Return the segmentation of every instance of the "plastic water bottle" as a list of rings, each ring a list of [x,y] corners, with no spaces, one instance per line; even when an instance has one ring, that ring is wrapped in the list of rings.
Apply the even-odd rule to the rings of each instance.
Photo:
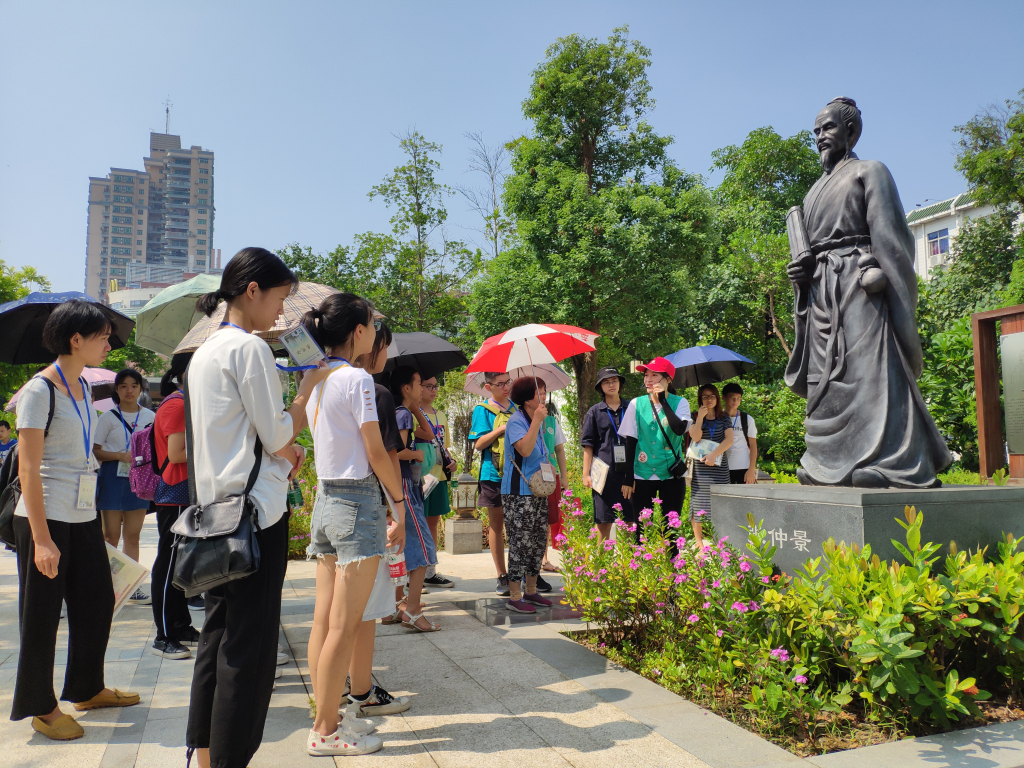
[[[398,552],[398,546],[388,548],[387,559],[390,577],[394,586],[402,586],[409,583],[409,579],[407,573],[404,552]]]
[[[296,508],[304,506],[304,499],[301,487],[293,478],[289,483],[289,489],[287,493],[287,501],[290,508]]]

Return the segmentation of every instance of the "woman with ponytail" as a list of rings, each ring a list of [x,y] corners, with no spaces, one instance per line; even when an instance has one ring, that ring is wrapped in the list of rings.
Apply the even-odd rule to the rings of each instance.
[[[270,346],[252,332],[270,330],[281,313],[298,280],[279,257],[263,248],[245,248],[234,256],[223,271],[220,290],[201,296],[196,306],[209,317],[222,299],[228,303],[221,327],[195,352],[184,380],[184,392],[191,425],[189,445],[197,500],[200,506],[243,494],[255,462],[260,466],[249,497],[257,508],[260,561],[257,572],[205,592],[206,619],[200,636],[192,686],[186,741],[189,756],[197,750],[200,768],[245,768],[259,747],[269,706],[276,666],[282,590],[287,561],[288,519],[287,486],[305,456],[292,442],[305,425],[305,406],[315,385],[324,379],[325,367],[306,373],[291,407],[285,411],[280,381]]]
[[[314,390],[305,409],[313,437],[318,486],[311,519],[308,557],[317,557],[316,600],[313,625],[308,646],[310,676],[316,705],[316,717],[306,745],[309,755],[352,755],[372,753],[382,747],[381,738],[369,734],[374,724],[357,716],[363,706],[372,707],[371,690],[355,691],[356,675],[342,716],[339,711],[356,641],[382,558],[388,546],[405,547],[403,487],[381,438],[373,378],[366,370],[353,365],[360,358],[372,354],[376,339],[373,308],[368,301],[350,293],[332,295],[303,319],[306,328],[328,356],[330,372]],[[395,501],[397,519],[389,523],[382,485]]]

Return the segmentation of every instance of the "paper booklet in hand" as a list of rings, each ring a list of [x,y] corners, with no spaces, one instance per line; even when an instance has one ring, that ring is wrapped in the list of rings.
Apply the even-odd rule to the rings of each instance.
[[[429,474],[423,475],[422,494],[423,498],[425,499],[437,488],[440,483],[436,476]]]
[[[711,440],[704,439],[690,443],[686,453],[687,457],[703,462],[704,458],[718,448],[720,443]],[[717,455],[715,462],[715,466],[721,466],[724,453]]]
[[[113,615],[115,617],[145,578],[150,571],[108,543],[106,547],[111,573],[115,599]]]
[[[322,350],[304,326],[300,324],[295,328],[279,335],[278,340],[285,348],[298,368],[315,367],[321,361],[326,361],[326,356]]]
[[[600,495],[602,494],[607,480],[609,469],[609,465],[595,455],[592,461],[590,475],[593,491]]]

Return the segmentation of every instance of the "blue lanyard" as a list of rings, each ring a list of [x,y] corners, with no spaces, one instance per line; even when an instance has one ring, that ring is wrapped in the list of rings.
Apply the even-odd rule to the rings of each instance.
[[[718,418],[716,417],[709,425],[706,417],[704,421],[704,426],[708,428],[710,435],[708,439],[713,441],[715,432],[714,430],[717,423]]]
[[[229,322],[225,321],[220,323],[220,327],[230,326],[243,331],[246,332],[244,328],[241,327],[236,324]]]
[[[118,404],[117,409],[124,431],[126,442],[126,451],[130,449],[130,434],[133,434],[138,424],[139,419],[141,415],[141,407],[137,414],[130,431],[129,430],[123,416],[120,406]]]
[[[740,415],[738,410],[736,416],[733,417],[732,427],[734,431],[734,435],[737,428],[737,424],[740,418]]]
[[[605,409],[609,416],[609,419],[612,425],[615,435],[617,445],[620,441],[620,439],[617,426],[611,410],[606,403]]]
[[[88,417],[88,428],[86,425],[86,421],[83,417],[75,399],[72,394],[67,381],[59,365],[55,361],[54,366],[58,372],[71,400],[82,425],[85,450],[86,463],[89,464],[90,450],[89,441],[91,433],[91,404],[87,406],[86,410]],[[86,391],[86,384],[84,378],[79,377],[79,382],[82,388],[83,396],[84,400]]]
[[[420,409],[421,413],[423,414],[428,423],[435,438],[436,439],[440,439],[438,431],[439,425],[439,418],[437,425],[430,421],[429,417],[421,407]],[[435,414],[435,418],[437,418],[437,414],[436,409],[433,409]]]

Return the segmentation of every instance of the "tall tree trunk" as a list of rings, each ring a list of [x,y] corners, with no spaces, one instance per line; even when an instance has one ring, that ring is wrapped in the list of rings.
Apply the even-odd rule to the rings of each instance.
[[[769,291],[767,295],[769,300],[769,313],[773,332],[779,340],[788,358],[792,356],[792,351],[778,325],[774,302],[774,291]]]

